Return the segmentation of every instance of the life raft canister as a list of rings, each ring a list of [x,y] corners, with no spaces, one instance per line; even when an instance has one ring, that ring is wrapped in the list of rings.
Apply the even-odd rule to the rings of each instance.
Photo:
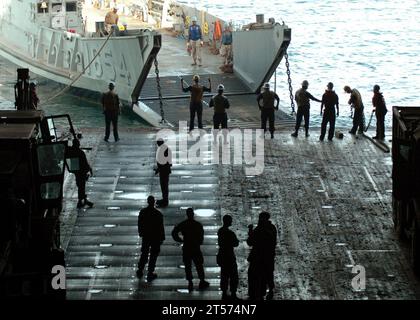
[[[214,40],[220,40],[222,35],[222,30],[220,20],[216,20],[215,24],[214,25]]]
[[[190,18],[188,15],[185,19],[185,23],[188,27],[190,24]]]

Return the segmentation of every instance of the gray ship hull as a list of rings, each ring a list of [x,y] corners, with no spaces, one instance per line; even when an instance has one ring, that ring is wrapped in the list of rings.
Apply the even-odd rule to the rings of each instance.
[[[136,113],[153,126],[158,126],[161,119],[160,116],[145,106],[139,107],[137,103],[142,86],[160,48],[160,35],[150,30],[131,30],[130,35],[122,37],[83,37],[79,34],[60,29],[51,28],[45,21],[46,17],[31,10],[32,1],[10,2],[4,0],[0,8],[0,55],[17,65],[21,67],[28,68],[34,73],[62,84],[99,93],[105,91],[110,82],[115,83],[120,99],[131,106]],[[15,18],[28,19],[23,22]]]

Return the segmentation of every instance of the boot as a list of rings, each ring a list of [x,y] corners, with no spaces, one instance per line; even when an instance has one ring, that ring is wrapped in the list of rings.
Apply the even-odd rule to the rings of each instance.
[[[295,132],[291,134],[291,136],[297,138],[298,137],[298,133],[296,130]]]
[[[308,129],[305,133],[305,137],[309,137],[310,135]]]
[[[160,200],[156,201],[156,206],[159,208],[163,208],[168,207],[168,201],[166,201],[162,199],[163,200]]]
[[[138,277],[140,280],[143,276],[143,270],[139,269],[136,271],[137,278]]]
[[[229,300],[229,296],[227,295],[226,291],[224,291],[222,292],[222,296],[221,300],[224,301]]]
[[[188,291],[191,292],[193,291],[193,283],[190,279],[190,281],[188,281]]]
[[[84,205],[83,204],[82,200],[79,200],[77,204],[77,208],[79,209],[83,208]]]
[[[90,208],[92,208],[94,204],[85,198],[85,203],[84,204],[88,206]]]
[[[236,301],[242,300],[237,296],[236,292],[232,292],[231,295],[231,300]]]
[[[205,281],[206,280],[201,280],[199,284],[199,288],[200,290],[204,290],[208,288],[209,286],[209,282]]]
[[[157,278],[157,274],[155,273],[148,273],[147,277],[147,281],[150,282],[151,282]]]

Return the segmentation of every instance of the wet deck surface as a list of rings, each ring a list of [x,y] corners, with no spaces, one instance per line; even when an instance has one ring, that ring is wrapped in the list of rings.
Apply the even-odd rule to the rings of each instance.
[[[96,203],[93,209],[79,211],[73,233],[66,250],[68,299],[168,299],[218,299],[219,269],[215,262],[217,230],[220,220],[220,205],[217,199],[218,181],[214,166],[203,167],[198,165],[174,166],[170,181],[170,207],[161,210],[164,216],[166,239],[162,247],[156,270],[159,277],[152,283],[137,279],[135,274],[140,251],[140,241],[137,231],[137,220],[139,209],[146,206],[147,195],[153,194],[156,198],[160,198],[160,189],[158,177],[154,176],[153,168],[155,152],[154,134],[136,135],[123,134],[121,143],[102,143],[98,148],[94,163],[94,176],[88,183],[89,198]],[[203,292],[195,291],[191,294],[186,291],[187,285],[181,255],[181,247],[174,242],[170,234],[175,224],[185,219],[185,211],[187,207],[195,207],[197,220],[203,223],[205,231],[205,239],[202,248],[205,261],[207,278],[211,284],[210,289]],[[194,283],[198,286],[197,278]]]
[[[95,204],[94,208],[76,212],[77,192],[70,178],[66,187],[65,214],[68,245],[66,250],[68,299],[220,299],[219,286],[219,270],[215,260],[217,245],[216,232],[221,223],[221,215],[230,214],[234,217],[233,229],[240,240],[240,245],[236,250],[240,277],[239,296],[247,298],[247,255],[249,251],[245,241],[248,223],[257,223],[258,212],[268,209],[279,232],[276,263],[275,299],[418,299],[420,295],[419,281],[412,273],[405,245],[398,240],[393,230],[391,210],[391,181],[390,176],[392,165],[390,154],[385,154],[366,139],[347,136],[342,140],[320,143],[315,134],[309,138],[292,139],[287,132],[278,132],[274,140],[265,139],[265,170],[261,176],[247,176],[242,165],[176,165],[170,180],[170,206],[163,210],[166,236],[157,264],[158,279],[150,283],[137,279],[135,275],[140,248],[136,225],[139,208],[144,207],[146,198],[150,194],[160,197],[159,183],[152,170],[155,152],[154,132],[127,131],[122,133],[120,142],[106,144],[102,140],[90,156],[95,169],[93,178],[88,183],[88,196]],[[185,209],[190,206],[196,209],[197,219],[205,225],[205,241],[202,247],[207,277],[211,284],[208,291],[188,293],[181,256],[181,248],[172,240],[170,233],[174,225],[185,218]],[[351,287],[351,267],[357,264],[366,268],[366,291],[358,292]],[[95,144],[102,137],[102,132],[96,132],[90,143]],[[205,156],[212,155],[210,149]]]

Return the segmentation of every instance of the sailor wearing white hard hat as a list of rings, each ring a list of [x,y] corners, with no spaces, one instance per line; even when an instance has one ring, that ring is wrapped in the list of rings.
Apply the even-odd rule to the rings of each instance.
[[[209,103],[210,108],[214,107],[213,124],[214,124],[213,128],[214,142],[216,142],[216,138],[220,127],[222,128],[224,137],[224,142],[226,143],[228,142],[226,138],[227,136],[227,125],[228,119],[226,111],[230,106],[229,100],[223,95],[225,88],[223,84],[219,84],[218,89],[218,94],[212,97]]]
[[[274,133],[275,129],[274,125],[275,119],[275,110],[278,110],[280,100],[278,96],[275,92],[271,91],[269,83],[265,83],[263,86],[263,92],[258,96],[257,101],[259,108],[261,111],[261,127],[266,133],[266,127],[267,119],[269,122],[269,130],[271,135],[271,139],[275,138],[274,137]],[[261,99],[263,103],[261,106]],[[275,101],[277,102],[275,106]]]

